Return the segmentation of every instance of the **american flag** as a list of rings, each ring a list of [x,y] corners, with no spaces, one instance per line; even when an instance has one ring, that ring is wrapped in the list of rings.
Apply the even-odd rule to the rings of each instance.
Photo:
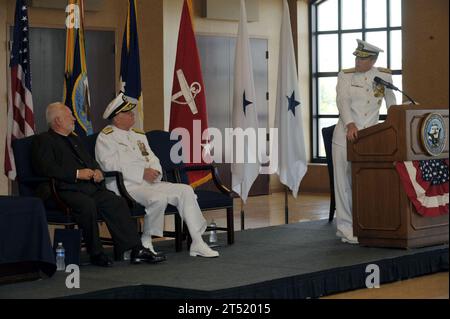
[[[29,37],[28,16],[27,7],[24,0],[17,0],[16,3],[13,42],[10,59],[10,77],[8,83],[8,126],[5,156],[5,174],[13,181],[16,177],[16,169],[11,144],[13,140],[33,135],[35,130],[31,85],[30,59],[29,44]]]
[[[440,160],[414,161],[400,162],[396,162],[396,168],[408,197],[415,207],[417,212],[423,216],[432,217],[449,214],[449,159],[442,159]]]

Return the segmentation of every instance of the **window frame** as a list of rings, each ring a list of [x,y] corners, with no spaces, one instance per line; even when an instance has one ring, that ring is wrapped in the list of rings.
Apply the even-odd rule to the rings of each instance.
[[[318,31],[318,6],[329,0],[311,0],[309,4],[309,15],[310,19],[309,28],[310,68],[310,112],[311,160],[312,163],[326,163],[326,158],[320,155],[320,141],[323,135],[319,131],[319,123],[321,119],[337,119],[340,115],[323,115],[319,114],[319,78],[336,77],[342,68],[342,35],[349,33],[362,33],[362,40],[366,40],[366,33],[379,31],[386,32],[387,40],[387,46],[384,50],[387,57],[387,65],[382,67],[390,68],[391,64],[391,31],[402,31],[402,25],[393,27],[391,25],[391,0],[378,0],[381,1],[386,1],[386,13],[387,23],[386,27],[366,28],[366,17],[365,13],[366,7],[366,0],[361,0],[362,18],[361,28],[355,29],[342,29],[342,16],[343,0],[337,0],[338,4],[337,8],[338,12],[338,30]],[[338,72],[318,72],[319,55],[318,48],[318,43],[319,35],[328,35],[326,34],[338,35]],[[402,69],[392,70],[392,75],[402,75]],[[380,115],[380,120],[385,120],[387,115]]]

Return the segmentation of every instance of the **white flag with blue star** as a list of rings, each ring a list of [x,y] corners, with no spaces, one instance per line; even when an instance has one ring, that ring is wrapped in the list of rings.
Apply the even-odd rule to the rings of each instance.
[[[278,167],[277,171],[281,182],[291,190],[294,197],[296,198],[299,190],[300,182],[306,173],[307,169],[304,135],[302,117],[302,106],[300,102],[300,98],[298,81],[296,64],[288,3],[284,0],[284,5],[281,32],[279,62],[275,126],[278,130]]]
[[[257,109],[255,88],[249,38],[247,28],[247,18],[245,4],[243,0],[241,0],[240,7],[240,19],[235,54],[234,77],[234,90],[232,124],[234,130],[241,129],[247,132],[253,132],[256,138],[258,135],[258,126]],[[242,149],[236,142],[233,152],[235,156],[239,154],[245,160],[241,162],[234,159],[231,165],[232,177],[232,189],[246,202],[251,186],[259,174],[260,164],[256,147],[258,143],[251,143],[247,139],[245,145]]]

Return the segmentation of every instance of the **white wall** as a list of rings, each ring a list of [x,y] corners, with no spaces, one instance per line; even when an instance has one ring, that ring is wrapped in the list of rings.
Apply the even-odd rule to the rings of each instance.
[[[177,46],[179,26],[183,4],[183,0],[173,0],[169,1],[163,1],[163,13],[164,17],[163,21],[164,37],[164,122],[165,120],[164,127],[167,131],[169,127],[170,105],[173,76]]]
[[[311,155],[310,148],[311,150],[310,117],[310,73],[309,41],[309,23],[308,0],[302,0],[297,2],[298,8],[298,19],[297,23],[298,41],[298,59],[299,81],[302,107],[302,111],[304,127],[305,145],[308,163],[311,159]]]

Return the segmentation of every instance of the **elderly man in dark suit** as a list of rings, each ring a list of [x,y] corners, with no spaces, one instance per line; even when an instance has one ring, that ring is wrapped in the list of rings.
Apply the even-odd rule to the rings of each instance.
[[[39,175],[55,179],[59,196],[72,209],[74,218],[82,230],[91,262],[96,265],[107,267],[112,265],[112,261],[105,255],[99,236],[97,217],[101,216],[105,221],[119,252],[131,251],[131,263],[149,262],[154,263],[166,260],[163,255],[154,253],[142,246],[140,240],[135,223],[130,214],[126,201],[105,188],[103,175],[98,164],[84,148],[79,138],[73,133],[75,120],[70,109],[62,103],[58,102],[48,105],[46,113],[47,122],[50,127],[49,131],[39,135],[33,140],[32,153],[33,167]],[[48,187],[47,184],[40,187]]]

